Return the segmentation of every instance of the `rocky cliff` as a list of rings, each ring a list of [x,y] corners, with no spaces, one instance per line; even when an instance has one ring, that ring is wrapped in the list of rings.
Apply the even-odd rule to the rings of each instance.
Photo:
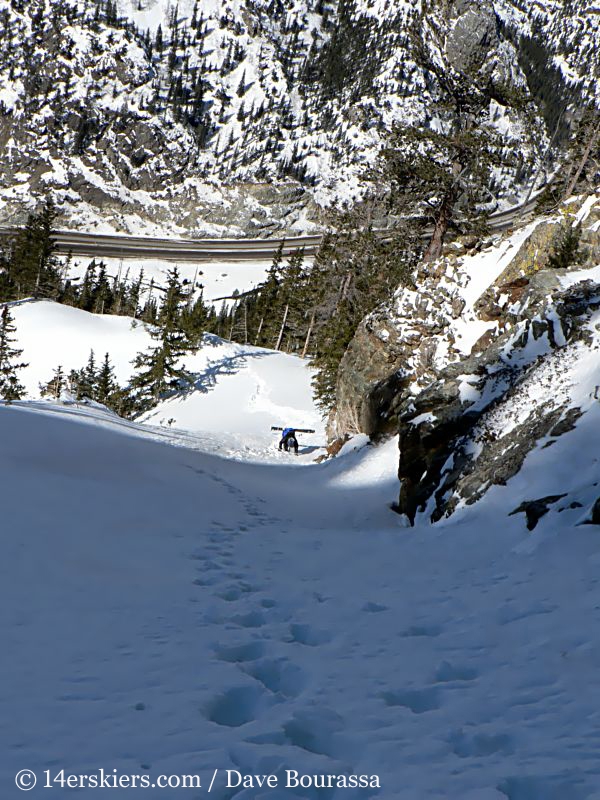
[[[574,0],[566,6],[544,1],[533,4],[512,0],[406,0],[390,3],[375,0],[221,0],[207,5],[189,0],[171,3],[166,0],[0,0],[0,221],[20,221],[28,205],[46,191],[54,192],[65,221],[80,228],[103,226],[132,231],[161,229],[193,234],[265,234],[277,230],[303,231],[322,222],[321,209],[353,202],[365,192],[365,169],[373,163],[394,122],[437,127],[444,115],[445,92],[441,76],[456,70],[473,75],[490,90],[488,122],[522,158],[516,171],[496,175],[496,193],[508,203],[559,157],[568,136],[574,104],[591,102],[597,89],[599,17],[585,0]]]
[[[553,215],[537,218],[518,230],[495,241],[454,243],[438,262],[420,265],[412,287],[399,290],[393,299],[364,320],[343,362],[340,378],[336,431],[361,430],[373,435],[400,430],[400,489],[398,510],[412,522],[418,514],[426,514],[433,522],[480,498],[493,485],[501,485],[517,473],[526,457],[539,446],[549,447],[599,401],[598,373],[600,342],[600,196],[574,199]],[[528,510],[530,522],[549,503]]]

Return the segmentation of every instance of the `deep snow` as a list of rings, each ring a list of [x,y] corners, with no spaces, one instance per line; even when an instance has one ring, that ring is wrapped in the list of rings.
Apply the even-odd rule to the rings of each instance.
[[[2,521],[0,572],[3,656],[0,663],[1,796],[18,797],[13,777],[20,769],[33,769],[43,785],[45,773],[90,774],[102,769],[130,775],[201,775],[201,790],[146,789],[147,797],[204,797],[215,767],[219,769],[211,794],[218,800],[366,797],[406,800],[588,800],[600,798],[597,744],[600,737],[600,650],[594,636],[600,614],[599,545],[595,526],[581,525],[597,492],[599,405],[591,402],[579,423],[549,448],[538,447],[506,487],[493,487],[480,502],[441,524],[407,529],[389,507],[397,492],[397,442],[346,450],[339,459],[308,467],[305,458],[279,456],[265,422],[292,413],[315,419],[309,390],[310,372],[297,358],[238,348],[244,364],[231,375],[215,369],[213,386],[165,404],[160,413],[172,413],[183,428],[204,411],[207,428],[184,431],[125,422],[99,409],[31,401],[0,407],[0,474]],[[286,768],[309,774],[378,774],[381,790],[225,789],[225,769],[282,776]],[[529,535],[522,514],[507,516],[521,501],[556,491],[566,492],[582,506],[549,512]],[[36,306],[53,346],[48,304],[25,304],[15,309],[20,331]],[[37,786],[31,797],[70,797],[67,788]],[[240,409],[241,423],[233,432],[217,408]],[[225,359],[235,355],[231,345],[215,341],[206,350]],[[132,789],[112,789],[110,797],[127,798]],[[92,318],[91,324],[116,325],[115,318]],[[239,460],[245,443],[251,463]],[[59,307],[60,316],[84,313]]]
[[[513,486],[493,488],[474,510],[443,525],[406,529],[386,505],[395,495],[395,441],[307,469],[241,463],[153,440],[95,410],[92,426],[74,410],[19,403],[0,410],[3,535],[1,570],[4,657],[1,668],[2,796],[17,797],[13,774],[24,768],[74,774],[116,769],[119,774],[200,774],[204,787],[185,796],[202,797],[214,768],[281,775],[285,768],[307,773],[380,775],[381,791],[227,790],[221,771],[211,792],[216,798],[353,797],[545,800],[596,798],[600,651],[594,637],[600,606],[597,572],[600,550],[593,526],[575,526],[573,514],[543,518],[531,538],[521,518],[505,516],[529,487],[526,468]],[[578,429],[560,438],[560,462],[567,463],[594,432]],[[61,798],[69,793],[57,786],[31,795]],[[174,797],[178,792],[147,789],[149,797]],[[126,797],[131,789],[114,789],[110,796]]]

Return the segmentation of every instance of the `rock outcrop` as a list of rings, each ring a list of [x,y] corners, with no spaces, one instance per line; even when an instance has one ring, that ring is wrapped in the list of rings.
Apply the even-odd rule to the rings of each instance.
[[[441,0],[374,3],[370,0],[327,3],[311,0],[277,2],[224,0],[205,5],[190,0],[141,2],[83,3],[72,0],[0,0],[0,222],[21,223],[33,202],[51,190],[65,221],[79,230],[108,222],[115,229],[139,233],[154,226],[188,235],[242,235],[305,230],[320,223],[319,210],[353,203],[365,190],[365,165],[373,163],[394,124],[436,127],[446,118],[447,87],[439,75],[462,74],[491,89],[487,123],[523,161],[497,174],[495,191],[508,197],[540,167],[556,126],[546,112],[549,107],[563,119],[552,149],[555,156],[566,142],[566,106],[582,98],[589,104],[598,93],[598,19],[587,11],[587,0],[572,0],[567,8],[548,0]],[[308,197],[299,199],[289,185]]]
[[[476,502],[492,484],[503,484],[516,474],[530,451],[544,438],[546,447],[575,425],[582,410],[572,403],[572,392],[560,388],[566,362],[577,358],[578,350],[598,346],[589,325],[600,304],[600,246],[600,198],[592,197],[572,202],[553,218],[539,219],[501,240],[478,247],[467,241],[451,247],[437,263],[421,265],[415,277],[415,288],[400,290],[393,299],[363,322],[343,361],[338,387],[339,393],[334,428],[339,435],[344,428],[376,435],[400,430],[400,489],[398,510],[412,520],[424,511],[434,521],[453,512],[459,504]],[[544,403],[534,402],[540,386],[550,389]]]

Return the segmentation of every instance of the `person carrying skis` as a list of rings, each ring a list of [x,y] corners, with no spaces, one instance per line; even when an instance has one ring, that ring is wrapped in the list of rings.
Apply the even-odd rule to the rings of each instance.
[[[298,455],[298,442],[296,436],[296,432],[294,428],[287,427],[283,429],[281,438],[278,448],[281,452],[282,448],[287,452],[292,448],[294,451],[295,455]]]

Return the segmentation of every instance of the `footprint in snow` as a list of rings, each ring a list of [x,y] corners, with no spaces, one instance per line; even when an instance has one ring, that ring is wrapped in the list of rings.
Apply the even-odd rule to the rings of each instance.
[[[329,643],[332,638],[331,634],[327,631],[314,628],[307,624],[296,624],[290,625],[290,642],[297,643],[307,646],[314,647]]]
[[[262,627],[265,623],[265,617],[260,611],[254,610],[256,611],[251,611],[245,614],[238,615],[232,618],[232,622],[237,625],[244,628],[257,628]]]
[[[377,613],[382,612],[388,610],[387,606],[374,602],[367,602],[362,608],[363,611],[371,613]]]
[[[255,662],[245,668],[245,672],[263,685],[266,689],[275,694],[280,694],[287,698],[297,697],[304,689],[307,681],[305,673],[302,669],[285,659],[276,660],[272,659],[267,659]]]
[[[420,690],[405,690],[389,691],[383,692],[381,696],[387,706],[392,707],[404,707],[416,714],[420,714],[439,709],[441,705],[440,698],[440,693],[437,688],[432,687]]]
[[[283,731],[290,744],[306,751],[319,755],[333,756],[339,747],[345,726],[344,721],[335,711],[327,708],[320,707],[296,711],[291,719],[283,725]]]
[[[257,686],[242,686],[230,688],[210,701],[206,708],[206,718],[219,725],[229,727],[239,727],[255,719],[257,715],[258,706],[263,695],[263,691]]]
[[[216,594],[217,597],[228,602],[234,602],[240,600],[245,595],[254,594],[258,589],[245,582],[241,581],[240,582],[226,587]],[[232,573],[229,577],[234,578],[239,578],[244,576],[242,574],[236,573]]]
[[[467,734],[460,730],[449,737],[448,741],[451,746],[454,753],[461,758],[474,757],[480,758],[497,754],[510,755],[515,752],[515,745],[514,738],[510,735],[503,733],[491,734],[478,732]]]
[[[228,646],[217,646],[215,649],[215,655],[219,660],[230,663],[243,663],[256,660],[262,657],[265,652],[265,644],[261,641],[253,641],[243,644]]]

